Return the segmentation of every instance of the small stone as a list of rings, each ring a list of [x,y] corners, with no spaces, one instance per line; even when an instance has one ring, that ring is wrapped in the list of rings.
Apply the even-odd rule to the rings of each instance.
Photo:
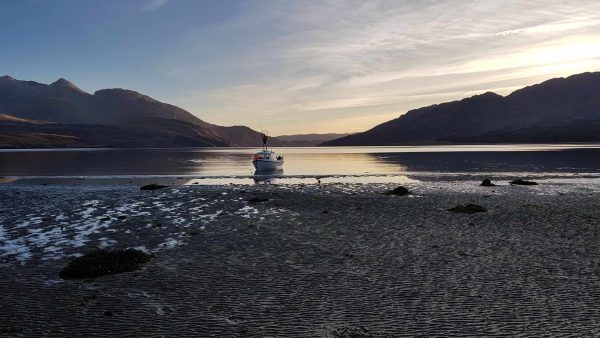
[[[463,206],[461,205],[448,209],[448,211],[457,212],[461,213],[472,214],[480,212],[485,212],[488,210],[483,207],[478,205],[472,204],[468,204]]]
[[[153,183],[153,184],[146,185],[141,187],[140,190],[150,191],[162,189],[167,187],[168,186]]]
[[[269,199],[268,198],[254,197],[250,197],[252,198],[248,198],[247,201],[249,203],[257,203],[269,201]]]
[[[492,183],[490,179],[484,179],[480,185],[481,186],[491,187],[492,186],[496,186],[496,184]]]

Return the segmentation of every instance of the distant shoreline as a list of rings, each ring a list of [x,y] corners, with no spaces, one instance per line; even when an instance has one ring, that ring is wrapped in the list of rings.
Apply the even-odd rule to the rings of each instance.
[[[600,142],[546,142],[542,143],[434,143],[396,144],[368,145],[348,146],[344,145],[340,146],[273,146],[272,148],[278,149],[293,148],[291,149],[304,148],[316,148],[320,149],[329,148],[337,149],[350,148],[389,148],[396,147],[400,148],[405,147],[450,147],[454,146],[459,147],[463,146],[467,147],[480,146],[500,147],[503,146],[529,146],[546,145],[583,146],[587,145],[600,147]],[[181,150],[202,149],[206,150],[219,149],[227,150],[228,149],[253,149],[260,148],[260,146],[254,146],[250,147],[71,147],[57,147],[39,148],[35,147],[29,148],[0,148],[0,152],[38,151],[83,151],[106,150]]]

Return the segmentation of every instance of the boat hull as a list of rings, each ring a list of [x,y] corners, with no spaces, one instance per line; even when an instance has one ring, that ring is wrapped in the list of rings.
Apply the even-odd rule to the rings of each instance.
[[[259,160],[254,160],[252,161],[254,168],[258,171],[263,171],[276,170],[281,169],[283,165],[283,161],[281,160],[269,160],[257,159]]]

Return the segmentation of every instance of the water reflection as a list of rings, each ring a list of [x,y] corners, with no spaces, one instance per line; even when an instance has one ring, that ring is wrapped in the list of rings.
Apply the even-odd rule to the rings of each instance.
[[[283,169],[278,169],[274,170],[256,170],[252,177],[255,185],[261,185],[276,184],[278,178],[284,176],[284,172]]]
[[[273,173],[271,178],[302,176],[343,176],[396,175],[418,172],[577,172],[593,173],[600,172],[600,150],[597,145],[573,146],[553,145],[507,146],[498,146],[356,147],[326,148],[282,148],[277,150],[286,156],[285,173]],[[146,176],[151,175],[184,177],[188,179],[197,178],[222,177],[256,178],[259,182],[266,181],[253,168],[251,160],[256,148],[221,149],[125,149],[26,151],[0,151],[0,177],[21,176],[73,176],[82,177],[105,176]]]

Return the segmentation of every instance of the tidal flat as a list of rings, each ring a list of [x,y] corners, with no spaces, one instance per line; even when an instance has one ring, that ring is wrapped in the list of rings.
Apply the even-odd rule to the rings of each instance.
[[[171,186],[153,191],[141,191],[138,186],[0,185],[0,336],[222,336],[373,337],[457,335],[600,335],[600,180],[571,178],[541,180],[537,186],[515,186],[499,180],[494,187],[479,187],[480,180],[415,181],[405,186],[413,193],[402,197],[385,194],[397,184],[340,184]],[[152,259],[136,271],[83,279],[61,279],[59,273],[73,258],[95,249],[115,249],[135,248],[152,254]],[[481,212],[465,213],[448,211],[460,205],[481,205]]]

